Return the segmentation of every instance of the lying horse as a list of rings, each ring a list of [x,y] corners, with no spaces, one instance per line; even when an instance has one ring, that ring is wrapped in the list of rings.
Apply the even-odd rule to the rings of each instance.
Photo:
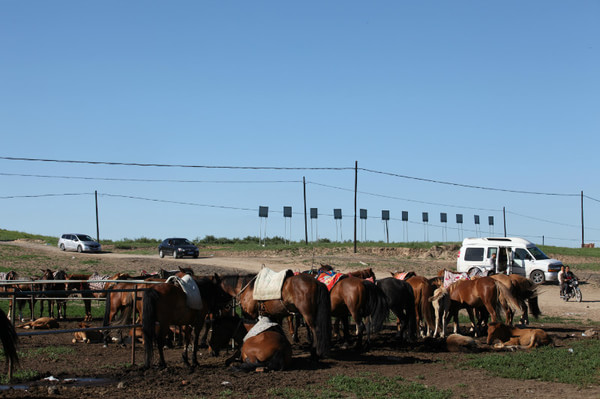
[[[552,343],[551,339],[545,331],[541,329],[520,328],[509,326],[505,324],[492,322],[488,326],[488,331],[487,344],[490,345],[497,339],[501,341],[501,343],[494,346],[497,348],[512,347],[516,347],[524,349],[529,349],[544,345],[548,345]]]
[[[237,368],[244,371],[251,371],[261,368],[268,370],[283,370],[289,368],[292,361],[292,348],[281,327],[277,324],[245,340],[244,338],[254,324],[245,323],[238,315],[230,317],[217,318],[213,320],[211,337],[209,342],[211,353],[217,357],[220,349],[225,348],[232,337],[238,346],[237,352],[225,361],[228,367],[234,360],[242,363]]]

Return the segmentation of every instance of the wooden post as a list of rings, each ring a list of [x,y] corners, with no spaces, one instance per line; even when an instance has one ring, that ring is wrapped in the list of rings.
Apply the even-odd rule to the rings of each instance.
[[[306,194],[306,185],[305,178],[303,175],[303,185],[304,205],[304,213],[305,233],[305,244],[308,245],[308,238],[307,219],[307,213]]]
[[[354,253],[357,253],[357,187],[358,165],[358,161],[355,161],[355,181],[354,202]]]
[[[133,302],[132,323],[133,326],[132,333],[131,358],[131,365],[135,367],[135,359],[136,337],[136,317],[137,301],[138,287],[136,282],[135,287]]]

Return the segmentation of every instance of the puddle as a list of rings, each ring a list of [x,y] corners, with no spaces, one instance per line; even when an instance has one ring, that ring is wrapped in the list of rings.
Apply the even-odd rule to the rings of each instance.
[[[7,391],[11,389],[16,390],[25,390],[29,389],[29,386],[25,385],[0,385],[0,391]]]

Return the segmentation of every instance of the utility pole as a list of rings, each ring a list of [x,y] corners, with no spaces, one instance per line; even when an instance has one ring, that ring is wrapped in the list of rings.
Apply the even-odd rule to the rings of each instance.
[[[96,224],[97,236],[97,240],[98,244],[100,242],[99,233],[99,226],[98,207],[98,202],[97,189],[95,192],[95,201],[96,219]]]
[[[354,203],[354,253],[357,253],[357,187],[358,165],[358,161],[355,161],[355,182]]]
[[[305,244],[308,245],[308,239],[307,220],[307,213],[306,194],[306,185],[305,178],[303,175],[303,185],[304,205],[304,213],[305,233]]]

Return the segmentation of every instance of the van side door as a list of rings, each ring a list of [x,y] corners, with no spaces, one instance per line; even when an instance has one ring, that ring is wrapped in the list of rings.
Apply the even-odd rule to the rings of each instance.
[[[531,262],[532,258],[528,251],[523,248],[515,248],[513,253],[514,253],[512,272],[514,274],[518,274],[525,277],[527,276],[526,269],[527,264]]]

